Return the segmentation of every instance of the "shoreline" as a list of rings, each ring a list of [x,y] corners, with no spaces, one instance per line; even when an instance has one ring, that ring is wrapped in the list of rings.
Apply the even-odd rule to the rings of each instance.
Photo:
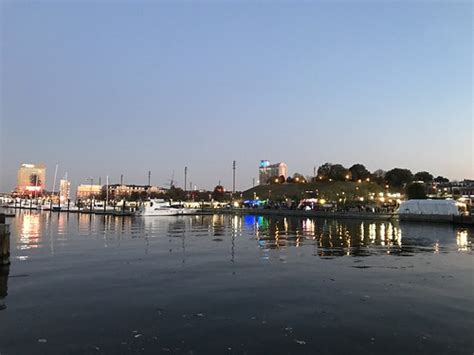
[[[445,224],[450,224],[460,226],[474,226],[474,221],[473,216],[435,215],[418,215],[410,214],[400,215],[396,213],[351,212],[336,212],[295,210],[283,209],[260,209],[246,208],[214,209],[206,208],[195,213],[185,215],[206,215],[219,214],[242,215],[248,214],[253,215],[308,218],[348,219],[354,220],[395,221],[422,223]],[[54,210],[46,210],[41,212],[59,213],[87,214],[106,215],[118,217],[133,216],[133,213],[128,211],[110,211]],[[15,208],[4,208],[0,213],[10,218],[14,217],[16,213],[11,213],[9,210],[13,209],[14,211],[19,210],[42,211],[25,207],[17,207]]]
[[[395,220],[405,222],[412,222],[445,224],[473,226],[474,224],[473,216],[436,215],[416,215],[412,214],[408,215],[400,215],[396,213],[383,213],[361,212],[336,212],[314,211],[295,210],[250,209],[231,209],[223,210],[215,210],[215,214],[236,214],[240,215],[245,214],[269,216],[296,217],[318,218],[339,219],[374,220],[385,221]]]

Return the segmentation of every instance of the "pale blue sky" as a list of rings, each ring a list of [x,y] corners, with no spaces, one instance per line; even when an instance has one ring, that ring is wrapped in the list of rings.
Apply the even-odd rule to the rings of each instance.
[[[239,190],[250,187],[260,159],[287,162],[290,171],[311,174],[313,167],[329,161],[348,165],[361,161],[371,170],[406,166],[414,171],[425,170],[452,178],[473,178],[472,63],[472,4],[468,2],[325,2],[154,2],[23,2],[3,1],[2,6],[1,178],[0,192],[14,188],[17,168],[21,162],[44,162],[48,167],[48,188],[52,183],[55,163],[59,164],[60,176],[66,171],[74,184],[86,181],[89,176],[110,176],[111,182],[117,182],[122,172],[127,183],[147,183],[147,171],[152,170],[152,184],[164,185],[174,171],[177,182],[182,185],[184,165],[189,167],[189,180],[200,187],[212,188],[220,179],[228,189],[231,185],[233,159],[238,160],[237,183]]]

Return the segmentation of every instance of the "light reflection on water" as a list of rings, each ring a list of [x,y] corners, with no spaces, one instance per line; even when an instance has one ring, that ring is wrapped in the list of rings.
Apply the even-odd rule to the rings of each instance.
[[[168,237],[171,244],[172,238],[181,238],[182,249],[185,249],[186,238],[201,239],[206,241],[221,242],[230,238],[234,255],[235,240],[245,238],[255,239],[255,247],[264,250],[295,248],[306,246],[313,246],[314,254],[323,258],[347,255],[358,256],[381,255],[410,255],[421,252],[443,253],[448,252],[472,252],[473,231],[466,228],[455,228],[451,225],[400,223],[396,221],[362,221],[323,219],[274,217],[225,215],[174,217],[126,218],[80,214],[41,213],[33,211],[22,211],[12,222],[15,231],[16,249],[21,251],[48,246],[53,254],[58,245],[64,247],[81,237],[90,238],[102,238],[105,249],[111,245],[120,246],[122,240],[145,239],[147,253],[150,240]],[[19,253],[17,259],[24,260],[28,259],[28,255]]]
[[[240,349],[234,353],[317,354],[323,344],[329,344],[324,353],[376,353],[386,353],[387,343],[392,353],[449,353],[453,348],[467,354],[473,347],[467,331],[472,326],[472,253],[473,229],[454,227],[450,225],[369,221],[222,215],[204,216],[136,218],[21,211],[10,222],[12,236],[12,267],[0,269],[0,328],[8,353],[67,353],[66,346],[74,353],[143,353],[158,353],[162,352],[190,354],[227,353],[229,348]],[[341,343],[341,334],[348,339]]]

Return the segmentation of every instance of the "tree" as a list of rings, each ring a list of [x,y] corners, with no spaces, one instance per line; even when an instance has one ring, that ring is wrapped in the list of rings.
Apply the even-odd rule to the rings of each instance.
[[[225,190],[223,186],[219,185],[217,185],[214,189],[212,194],[212,198],[216,201],[220,202],[224,201],[225,197]]]
[[[373,181],[380,185],[384,185],[385,183],[385,177],[386,173],[384,170],[380,169],[377,170],[372,173],[372,177]]]
[[[271,176],[269,179],[269,184],[278,184],[280,183],[280,179],[279,176],[274,175],[276,176]]]
[[[329,175],[331,171],[332,165],[331,163],[325,163],[318,168],[317,172],[317,176],[319,180],[325,180],[329,179]]]
[[[350,173],[353,181],[362,180],[366,180],[364,179],[370,178],[371,175],[364,165],[360,164],[355,164],[349,168]]]
[[[186,199],[186,195],[183,189],[179,188],[176,188],[173,184],[167,192],[167,197],[172,200],[174,200],[181,201]]]
[[[406,194],[408,199],[426,199],[427,197],[425,189],[425,185],[421,183],[420,183],[415,182],[408,184],[406,188]]]
[[[335,164],[331,166],[331,167],[329,175],[329,179],[331,179],[335,181],[345,181],[347,176],[350,174],[349,170],[340,164]]]
[[[442,176],[436,176],[438,177],[434,178],[434,182],[439,183],[445,183],[449,182],[449,179]]]
[[[138,201],[140,197],[140,196],[138,191],[132,191],[130,195],[129,196],[128,200],[131,201]]]
[[[306,183],[306,179],[302,174],[298,173],[294,173],[293,178],[293,182],[296,183]]]
[[[425,171],[420,171],[422,172],[417,172],[414,176],[414,180],[417,181],[422,181],[425,183],[431,183],[433,180],[433,175]]]
[[[408,169],[398,168],[394,168],[386,173],[385,175],[385,179],[387,183],[391,186],[399,188],[405,186],[405,185],[413,180],[413,176],[412,172]]]

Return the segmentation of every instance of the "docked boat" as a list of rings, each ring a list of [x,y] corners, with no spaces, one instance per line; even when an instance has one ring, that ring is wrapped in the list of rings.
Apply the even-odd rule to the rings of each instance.
[[[161,200],[152,200],[145,202],[140,206],[135,214],[138,216],[173,216],[182,214],[182,209],[173,207],[166,201],[159,199]]]

